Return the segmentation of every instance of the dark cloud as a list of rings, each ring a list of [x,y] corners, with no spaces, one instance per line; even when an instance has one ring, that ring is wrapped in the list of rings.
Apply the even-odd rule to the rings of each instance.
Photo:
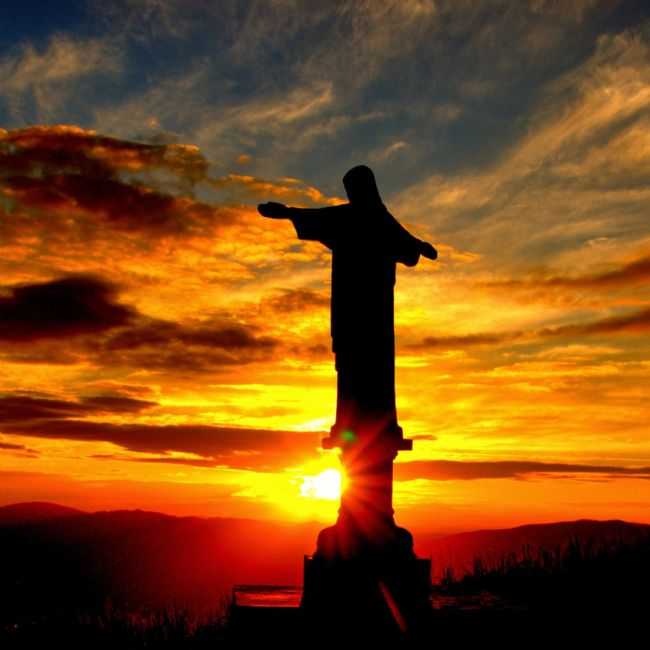
[[[227,317],[198,324],[184,324],[146,317],[133,308],[116,302],[117,286],[98,277],[89,275],[72,275],[47,282],[6,287],[0,294],[0,341],[37,344],[43,340],[90,334],[99,335],[81,342],[78,351],[89,354],[99,363],[163,369],[209,370],[217,367],[266,360],[272,357],[280,344],[279,340],[259,333],[259,328],[237,322]],[[7,348],[8,358],[17,362],[73,363],[78,360],[60,349],[40,348],[36,345],[28,354],[14,348]]]
[[[139,384],[127,384],[119,381],[108,379],[99,379],[86,384],[89,390],[94,390],[97,394],[134,398],[151,397],[157,393],[151,386]]]
[[[301,313],[318,309],[328,308],[330,304],[330,299],[327,295],[308,289],[280,289],[273,295],[262,300],[260,307],[264,310],[269,310],[280,314],[297,312]]]
[[[535,462],[536,461],[457,461],[431,460],[400,463],[395,464],[395,476],[397,480],[413,480],[417,479],[440,480],[466,480],[489,479],[521,478],[531,474],[557,474],[561,475],[582,474],[598,474],[610,477],[625,476],[639,478],[650,478],[650,467],[631,468],[627,467]]]
[[[329,358],[332,352],[331,347],[331,343],[328,345],[324,344],[316,344],[301,348],[293,348],[293,350],[299,357],[302,354],[314,359]]]
[[[534,277],[523,279],[513,279],[501,281],[495,281],[478,283],[479,287],[501,289],[507,291],[516,289],[560,288],[593,289],[597,290],[609,288],[621,288],[629,286],[636,286],[650,281],[650,256],[646,256],[615,269],[604,273],[594,274],[587,274],[573,277],[569,276]]]
[[[88,348],[98,361],[112,366],[121,365],[132,367],[144,367],[161,371],[209,372],[224,366],[231,366],[272,359],[280,346],[280,340],[259,334],[258,328],[244,324],[229,322],[215,322],[211,324],[189,325],[160,320],[142,318],[137,325],[111,333],[108,337],[88,343]]]
[[[79,355],[70,349],[56,348],[50,345],[51,341],[47,339],[43,339],[39,342],[30,342],[30,346],[16,346],[12,345],[6,346],[2,353],[1,357],[4,362],[27,364],[73,365],[79,363]]]
[[[161,425],[132,423],[119,424],[82,419],[110,414],[136,413],[157,405],[153,402],[114,395],[96,395],[83,397],[76,401],[24,394],[0,396],[0,433],[11,435],[23,435],[49,439],[61,439],[112,443],[128,451],[161,455],[156,457],[100,455],[96,457],[114,458],[147,462],[178,463],[209,467],[224,466],[262,471],[279,470],[293,463],[300,462],[318,448],[322,432],[298,432],[264,429],[241,428],[200,424]],[[199,459],[179,459],[169,455],[172,451],[198,455]]]
[[[4,442],[0,440],[0,452],[6,451],[7,452],[14,456],[32,458],[38,458],[39,456],[38,452],[24,445],[20,444],[16,444]]]
[[[136,314],[135,309],[115,302],[116,288],[110,283],[97,277],[88,275],[76,275],[45,282],[5,287],[0,294],[0,341],[30,342],[40,339],[61,337],[100,332],[129,323]]]
[[[125,141],[98,135],[94,132],[67,126],[51,126],[12,130],[0,134],[0,173],[4,195],[22,207],[40,210],[48,215],[63,214],[67,217],[102,220],[118,230],[147,231],[170,234],[190,233],[198,224],[215,226],[235,222],[235,212],[220,209],[187,196],[176,196],[133,180],[126,180],[126,174],[146,173],[160,169],[171,172],[189,185],[206,179],[208,164],[196,147],[188,145],[154,145]]]
[[[5,194],[25,207],[37,208],[47,213],[52,211],[77,215],[81,212],[97,220],[102,220],[117,229],[129,231],[150,231],[178,235],[189,232],[199,224],[215,226],[234,223],[236,219],[233,211],[225,211],[187,197],[178,197],[155,190],[141,183],[128,183],[115,178],[93,177],[86,174],[51,174],[45,177],[11,176],[3,180]]]
[[[95,178],[80,174],[50,175],[44,179],[23,176],[7,178],[4,182],[6,192],[25,206],[39,208],[45,211],[54,209],[76,211],[82,210],[123,229],[147,229],[182,230],[183,225],[181,211],[177,209],[174,197],[154,191],[146,187],[129,184],[110,178]]]
[[[165,169],[193,182],[205,179],[209,164],[196,146],[169,144],[145,144],[99,135],[94,131],[66,125],[52,125],[10,130],[0,136],[0,169],[12,169],[14,175],[31,172],[50,173],[55,170],[59,173],[83,174],[94,177],[109,177],[120,171],[135,171],[154,168]]]
[[[137,399],[121,395],[94,395],[96,396],[82,397],[81,401],[84,406],[97,411],[95,412],[133,413],[139,412],[157,405],[157,402]]]
[[[90,442],[108,442],[133,452],[165,454],[173,452],[184,452],[201,456],[201,466],[224,466],[261,471],[274,471],[302,461],[309,455],[313,455],[318,447],[322,433],[307,433],[273,430],[226,427],[207,425],[184,425],[118,424],[71,419],[49,419],[32,422],[16,422],[0,423],[0,431],[5,434],[23,435],[49,439],[63,439]],[[164,459],[160,462],[181,462]],[[150,459],[144,462],[158,462]]]
[[[158,320],[152,320],[145,324],[127,329],[113,335],[105,341],[103,348],[110,351],[162,345],[174,341],[189,345],[222,348],[230,350],[271,350],[278,344],[278,340],[268,337],[255,337],[251,328],[241,325],[220,325],[191,327],[168,321]]]
[[[0,442],[0,450],[19,451],[27,451],[27,447],[23,445]]]
[[[62,399],[24,394],[10,394],[0,396],[0,428],[7,423],[36,421],[46,419],[99,415],[109,413],[136,413],[157,405],[156,402],[135,399],[118,395],[98,395],[83,397],[78,401],[70,401]]]
[[[497,345],[512,342],[524,336],[525,332],[505,332],[503,333],[482,333],[462,335],[444,336],[434,336],[426,337],[420,342],[407,347],[415,349],[454,349],[486,345]]]
[[[91,458],[103,460],[110,460],[126,462],[135,462],[176,465],[182,465],[205,468],[214,468],[224,465],[223,461],[219,462],[217,459],[205,458],[187,458],[158,456],[154,457],[148,456],[139,456],[135,457],[122,454],[92,454]],[[250,469],[246,465],[240,469]]]
[[[538,330],[537,335],[541,337],[566,336],[576,336],[606,334],[623,333],[644,333],[650,331],[650,307],[620,316],[613,316],[608,318],[600,319],[582,324],[568,325]]]
[[[570,324],[527,331],[509,331],[497,333],[480,333],[463,335],[432,337],[426,337],[419,342],[406,347],[417,350],[436,349],[459,349],[476,346],[509,344],[525,340],[567,337],[567,338],[595,335],[628,334],[641,334],[650,332],[650,307],[626,314],[599,319],[582,323]]]

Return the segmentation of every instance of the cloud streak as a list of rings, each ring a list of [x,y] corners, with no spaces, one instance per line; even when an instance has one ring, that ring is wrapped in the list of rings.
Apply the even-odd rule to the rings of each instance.
[[[145,424],[133,422],[127,424],[78,418],[93,418],[120,415],[136,415],[158,406],[155,402],[108,394],[86,396],[76,401],[48,397],[9,394],[0,397],[0,433],[54,440],[70,440],[111,443],[131,452],[160,455],[159,457],[119,456],[110,455],[98,457],[141,462],[178,463],[206,467],[227,467],[260,471],[278,471],[292,464],[303,462],[305,458],[314,455],[319,446],[321,433],[198,424]],[[200,458],[180,458],[170,455],[175,452],[195,455]]]
[[[607,272],[570,276],[555,275],[550,277],[534,277],[523,279],[514,279],[483,282],[478,283],[479,288],[491,288],[507,291],[515,289],[560,288],[597,290],[608,289],[614,289],[634,287],[650,281],[650,256],[644,256]]]
[[[620,315],[613,316],[580,323],[541,328],[536,330],[518,330],[499,332],[470,333],[461,335],[424,337],[419,343],[407,345],[406,348],[415,350],[438,349],[460,349],[481,346],[497,346],[527,341],[560,338],[575,338],[580,339],[586,336],[604,336],[639,335],[650,332],[650,307]]]
[[[406,481],[421,479],[440,481],[496,479],[522,479],[534,475],[557,475],[562,476],[578,474],[598,474],[611,478],[622,477],[650,479],[650,467],[624,467],[612,465],[598,465],[551,463],[531,461],[468,461],[423,460],[395,464],[395,473],[397,480]]]
[[[127,397],[122,395],[108,394],[101,394],[81,397],[78,401],[74,401],[24,394],[7,394],[0,397],[0,423],[31,422],[44,419],[86,416],[92,415],[137,413],[157,405],[155,402]]]

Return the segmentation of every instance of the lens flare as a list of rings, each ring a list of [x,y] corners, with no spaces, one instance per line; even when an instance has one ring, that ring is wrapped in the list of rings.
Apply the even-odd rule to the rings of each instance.
[[[340,498],[342,486],[342,479],[341,472],[336,469],[327,469],[316,475],[312,476],[305,476],[300,489],[300,493],[302,497],[315,499],[336,500]]]

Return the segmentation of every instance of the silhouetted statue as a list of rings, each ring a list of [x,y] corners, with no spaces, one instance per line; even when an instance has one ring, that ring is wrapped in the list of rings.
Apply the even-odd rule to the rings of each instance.
[[[271,202],[259,206],[260,213],[267,217],[292,219],[299,239],[319,241],[332,250],[331,315],[331,332],[338,379],[336,423],[332,429],[332,438],[324,443],[328,446],[337,446],[353,435],[357,436],[369,426],[380,428],[401,439],[401,431],[397,424],[394,381],[394,320],[393,293],[396,261],[411,266],[417,265],[420,255],[436,260],[437,253],[431,245],[412,236],[388,211],[381,200],[372,171],[367,166],[356,166],[344,176],[343,181],[350,203],[341,205],[312,209],[294,208]]]
[[[396,562],[415,561],[412,538],[409,532],[395,525],[392,504],[392,466],[398,451],[411,448],[411,441],[404,439],[397,421],[395,391],[394,293],[396,262],[414,267],[421,255],[435,261],[437,253],[433,246],[411,235],[390,213],[382,202],[372,170],[365,166],[355,166],[342,179],[350,203],[313,209],[296,208],[273,202],[258,205],[259,212],[266,217],[291,219],[300,239],[319,241],[332,251],[331,312],[331,336],[337,374],[337,398],[336,421],[322,446],[326,448],[340,447],[348,479],[348,487],[342,497],[337,524],[320,532],[314,559],[318,561],[358,560],[378,564],[369,575],[378,598],[385,598],[377,589],[378,576],[395,572]],[[309,597],[307,570],[305,576],[305,597]]]

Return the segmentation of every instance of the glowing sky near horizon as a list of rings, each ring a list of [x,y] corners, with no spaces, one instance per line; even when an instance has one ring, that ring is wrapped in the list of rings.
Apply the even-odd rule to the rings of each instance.
[[[368,2],[206,2],[198,0],[77,1],[5,3],[0,10],[0,479],[0,504],[43,499],[86,509],[141,508],[173,513],[332,521],[338,504],[318,488],[317,477],[332,477],[338,459],[318,446],[335,417],[335,375],[329,337],[329,254],[316,243],[298,241],[291,223],[260,218],[255,205],[268,199],[312,208],[345,200],[340,177],[355,163],[372,166],[388,209],[414,234],[436,245],[440,259],[398,269],[396,292],[397,399],[400,424],[416,444],[396,465],[396,511],[400,523],[436,531],[582,518],[650,520],[650,217],[650,8],[642,1],[373,0]]]

